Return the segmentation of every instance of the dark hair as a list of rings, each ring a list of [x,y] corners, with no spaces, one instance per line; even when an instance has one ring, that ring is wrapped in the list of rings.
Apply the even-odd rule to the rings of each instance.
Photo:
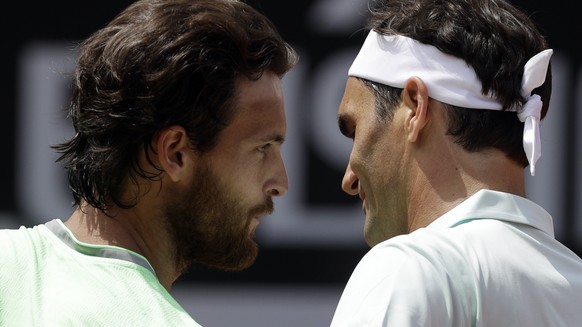
[[[467,151],[477,151],[491,147],[496,148],[506,153],[508,157],[526,167],[528,163],[522,144],[523,126],[515,112],[504,111],[521,106],[526,101],[520,94],[524,65],[532,57],[541,51],[548,48],[546,41],[537,29],[533,21],[522,11],[503,0],[385,0],[376,2],[371,6],[368,28],[385,35],[403,35],[434,46],[443,52],[463,59],[474,69],[483,86],[482,91],[485,94],[489,92],[503,105],[503,111],[467,109],[445,104],[449,121],[448,134]],[[543,102],[542,119],[546,115],[550,101],[551,87],[551,74],[549,69],[544,84],[532,92],[540,95]],[[377,84],[377,89],[400,94],[402,89]]]
[[[53,146],[61,155],[58,161],[64,162],[75,204],[84,200],[93,207],[106,211],[113,204],[126,209],[134,205],[137,198],[132,201],[121,198],[126,182],[137,184],[137,177],[151,179],[160,178],[161,170],[157,168],[157,173],[149,173],[139,164],[138,155],[143,150],[148,154],[156,133],[168,126],[179,125],[185,128],[194,149],[202,153],[213,147],[218,135],[227,125],[234,109],[232,105],[235,89],[235,80],[240,76],[256,81],[267,70],[282,76],[297,63],[297,56],[294,50],[283,40],[270,20],[247,4],[233,0],[144,0],[133,3],[106,26],[92,35],[82,45],[72,85],[72,99],[69,111],[76,133],[68,142]],[[155,167],[148,156],[148,161]]]

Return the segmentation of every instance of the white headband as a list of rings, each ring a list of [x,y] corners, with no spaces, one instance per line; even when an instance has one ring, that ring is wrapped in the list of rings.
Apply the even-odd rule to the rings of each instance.
[[[358,77],[390,86],[402,88],[410,77],[416,76],[422,79],[426,86],[430,97],[447,104],[466,108],[496,110],[502,110],[502,104],[491,95],[482,93],[482,85],[473,69],[462,59],[442,52],[433,46],[421,43],[413,39],[399,35],[381,35],[371,30],[348,72],[349,76]],[[524,147],[530,166],[530,173],[535,176],[535,163],[541,155],[541,144],[539,132],[542,104],[541,98],[537,95],[531,95],[531,91],[544,83],[552,51],[548,48],[533,57],[525,64],[521,93],[527,100],[524,106],[518,110],[514,109],[510,111],[517,111],[520,121],[525,122],[523,139]]]

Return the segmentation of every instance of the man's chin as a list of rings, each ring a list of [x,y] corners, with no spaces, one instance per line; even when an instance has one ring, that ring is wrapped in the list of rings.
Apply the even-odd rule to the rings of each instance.
[[[240,255],[237,263],[232,266],[231,271],[239,271],[244,270],[248,268],[254,264],[258,255],[258,247],[256,242],[252,238],[254,238],[254,232],[253,230],[252,237],[247,241],[248,243],[247,250],[245,255]]]
[[[235,272],[238,271],[242,271],[249,268],[255,263],[257,255],[256,254],[254,255],[243,258],[237,262],[223,263],[213,265],[209,265],[210,267],[221,270],[226,271],[231,271]]]
[[[217,254],[204,260],[193,260],[197,263],[202,264],[211,268],[226,271],[241,271],[246,269],[253,265],[258,255],[258,248],[257,244],[253,239],[254,235],[254,231],[248,237],[243,244],[233,247],[229,250],[224,249],[228,252],[223,257]]]

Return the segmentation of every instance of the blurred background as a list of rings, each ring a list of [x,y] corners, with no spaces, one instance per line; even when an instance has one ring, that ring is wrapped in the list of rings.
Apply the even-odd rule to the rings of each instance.
[[[347,71],[365,35],[361,30],[365,23],[367,0],[248,0],[249,3],[272,19],[285,39],[297,49],[301,58],[298,66],[283,79],[289,133],[283,150],[291,187],[286,197],[276,200],[276,213],[263,219],[257,235],[260,251],[256,264],[244,272],[228,273],[195,266],[177,282],[173,292],[180,303],[204,326],[328,326],[344,285],[357,262],[367,249],[362,236],[363,218],[357,198],[351,198],[341,192],[340,183],[352,142],[341,137],[336,124],[336,111],[343,92]],[[49,146],[62,141],[73,133],[64,113],[69,101],[69,76],[75,64],[74,45],[102,27],[132,1],[61,1],[17,1],[1,12],[2,36],[0,93],[3,104],[0,125],[0,143],[3,154],[0,164],[0,228],[31,226],[55,218],[67,219],[72,210],[64,172],[54,161],[56,156]],[[556,236],[580,256],[582,252],[582,174],[576,169],[582,165],[582,119],[581,48],[578,33],[582,32],[582,25],[570,1],[521,0],[512,2],[522,8],[534,19],[554,50],[552,61],[554,89],[549,113],[541,128],[543,154],[538,164],[535,179],[526,174],[528,196],[546,208],[554,217]]]

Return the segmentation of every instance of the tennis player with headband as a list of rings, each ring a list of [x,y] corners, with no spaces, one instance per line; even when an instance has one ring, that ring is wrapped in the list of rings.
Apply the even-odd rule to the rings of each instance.
[[[531,19],[516,7],[503,0],[395,0],[377,2],[371,7],[367,36],[348,73],[345,93],[339,108],[338,118],[341,132],[353,140],[353,147],[342,183],[343,190],[350,195],[360,195],[365,216],[364,237],[371,248],[354,270],[344,290],[332,321],[331,326],[575,326],[582,321],[582,260],[554,237],[552,216],[526,197],[524,173],[535,175],[537,162],[541,155],[540,125],[548,110],[551,90],[551,57],[553,53]]]

